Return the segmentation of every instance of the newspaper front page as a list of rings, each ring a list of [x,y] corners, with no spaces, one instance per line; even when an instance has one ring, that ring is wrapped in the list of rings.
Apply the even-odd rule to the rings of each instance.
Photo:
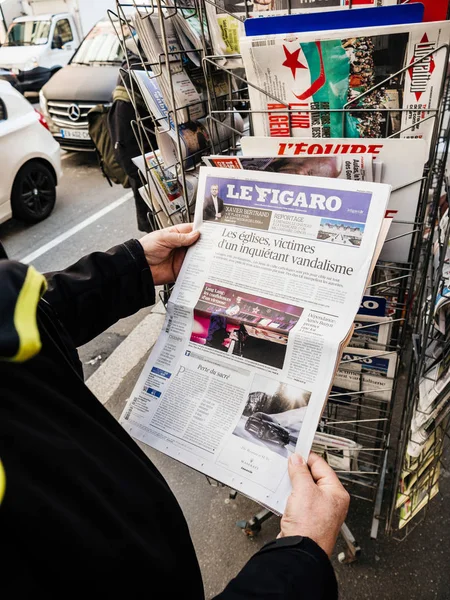
[[[132,436],[251,497],[278,513],[283,512],[290,487],[286,460],[294,450],[308,457],[344,342],[349,339],[371,269],[387,232],[385,214],[391,187],[381,184],[230,169],[201,167],[194,224],[201,232],[201,238],[188,252],[169,302],[163,331],[142,372],[120,421]]]
[[[447,68],[446,46],[450,37],[450,22],[442,22],[341,30],[242,37],[240,45],[248,82],[255,136],[284,136],[322,138],[382,138],[397,135],[403,138],[419,138],[431,141],[440,94],[442,84]],[[283,112],[287,105],[292,112]]]

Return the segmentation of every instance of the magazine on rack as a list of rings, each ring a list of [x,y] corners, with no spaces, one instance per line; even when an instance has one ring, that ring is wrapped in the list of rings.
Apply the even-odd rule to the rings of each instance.
[[[321,432],[317,432],[314,438],[312,447],[312,451],[324,457],[332,468],[341,472],[349,472],[358,470],[358,455],[363,446],[350,439]]]
[[[278,513],[283,511],[290,487],[286,460],[293,451],[308,456],[343,348],[352,334],[352,324],[391,221],[386,214],[390,188],[382,184],[251,171],[201,167],[194,224],[202,232],[198,243],[189,249],[167,306],[166,322],[121,417],[121,423],[132,436],[251,497]],[[321,231],[327,223],[342,226],[338,235],[324,240]]]
[[[342,0],[257,0],[245,2],[245,0],[218,0],[205,3],[209,26],[211,34],[214,52],[217,55],[223,55],[226,60],[226,66],[230,68],[242,66],[242,60],[237,56],[240,52],[239,39],[245,34],[244,21],[248,18],[257,18],[291,13],[295,14],[314,13],[328,11],[345,10],[349,3]],[[384,6],[397,4],[396,0],[353,0],[352,7]]]
[[[395,352],[387,352],[383,350],[374,350],[348,346],[344,351],[340,364],[333,382],[334,387],[353,392],[363,392],[369,398],[389,402],[392,394],[393,379],[396,373],[397,355]]]
[[[297,139],[289,137],[278,138],[242,137],[241,144],[244,156],[256,157],[260,156],[299,157],[319,156],[323,158],[334,156],[346,156],[355,154],[372,155],[375,166],[381,166],[381,181],[392,186],[389,208],[397,211],[389,235],[389,241],[385,245],[380,256],[381,260],[397,262],[408,262],[412,239],[411,233],[416,229],[415,222],[422,181],[421,177],[428,157],[427,143],[423,140],[381,139],[371,140],[357,140],[349,138],[325,139]]]
[[[392,319],[388,317],[367,316],[358,314],[354,321],[355,329],[350,344],[355,347],[367,347],[370,349],[381,349],[389,344],[392,325]]]
[[[213,156],[203,157],[203,161],[207,166],[272,172],[280,172],[292,174],[336,178],[359,181],[373,181],[373,175],[372,154],[322,157],[318,156],[296,157],[266,157],[234,156]]]
[[[380,27],[245,37],[241,37],[241,51],[247,76],[255,135],[277,137],[289,135],[289,119],[293,137],[334,138],[339,137],[362,138],[380,138],[397,135],[403,138],[423,138],[430,144],[436,119],[432,118],[438,110],[441,89],[447,66],[446,45],[450,37],[450,21]],[[372,88],[405,68],[403,72],[376,89]],[[398,109],[401,111],[386,113],[384,109]],[[292,112],[287,114],[286,105]],[[344,113],[338,111],[348,108]]]
[[[197,113],[199,96],[190,80],[185,91],[181,80],[177,76],[184,77],[182,73],[173,74],[174,85],[180,84],[180,91],[186,92],[184,105],[194,102],[193,107],[185,108],[183,115],[191,119],[176,126],[173,119],[173,115],[159,86],[159,78],[151,76],[149,72],[142,70],[133,70],[132,74],[138,86],[142,96],[156,124],[155,133],[159,149],[164,161],[168,165],[177,164],[181,159],[187,169],[191,168],[200,162],[203,154],[210,152],[212,144],[223,151],[230,145],[232,134],[230,127],[236,132],[242,132],[244,128],[243,119],[237,111],[228,114],[223,123],[217,123],[210,120],[196,118],[204,112]],[[178,142],[180,146],[181,155],[179,158]]]
[[[182,186],[178,180],[175,166],[166,166],[159,150],[145,154],[145,157],[141,155],[133,159],[134,164],[138,167],[144,177],[149,173],[149,189],[147,185],[143,186],[139,191],[158,221],[161,228],[185,222],[186,208]],[[192,213],[197,189],[198,174],[195,170],[185,174],[190,209]]]

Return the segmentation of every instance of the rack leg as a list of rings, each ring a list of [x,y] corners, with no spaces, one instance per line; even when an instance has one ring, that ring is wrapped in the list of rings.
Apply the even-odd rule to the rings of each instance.
[[[262,523],[269,519],[273,514],[270,510],[264,509],[256,515],[247,521],[238,521],[237,526],[242,529],[246,535],[251,538],[255,537],[261,530]]]
[[[343,564],[349,564],[357,561],[361,552],[359,545],[348,527],[345,522],[341,528],[341,534],[343,538],[347,545],[347,549],[339,554],[338,557],[339,562]]]
[[[379,485],[377,492],[373,517],[372,522],[371,533],[370,537],[377,540],[382,505],[384,488],[385,484],[387,466],[388,450],[385,453]],[[389,446],[389,437],[386,445]]]

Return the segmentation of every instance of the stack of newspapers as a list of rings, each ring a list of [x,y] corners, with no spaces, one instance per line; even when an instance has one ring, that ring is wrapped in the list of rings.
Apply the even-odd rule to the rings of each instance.
[[[347,0],[279,0],[246,2],[221,0],[205,3],[211,44],[218,67],[217,96],[229,97],[233,80],[248,82],[248,110],[241,114],[223,104],[212,104],[214,119],[205,118],[205,89],[179,54],[198,45],[204,25],[187,2],[182,17],[197,17],[190,32],[177,19],[168,30],[174,57],[158,71],[161,35],[153,18],[136,26],[153,70],[132,73],[157,125],[158,150],[134,161],[143,174],[152,171],[152,181],[141,190],[161,227],[193,219],[202,236],[197,244],[190,248],[169,301],[162,333],[144,368],[120,420],[132,436],[251,497],[280,515],[283,511],[290,488],[286,459],[295,451],[306,457],[311,449],[322,454],[336,471],[362,477],[379,473],[378,457],[371,461],[374,442],[366,449],[354,433],[354,406],[362,406],[368,424],[389,413],[399,361],[395,323],[402,320],[402,307],[395,290],[400,289],[394,271],[399,265],[409,269],[424,167],[428,160],[445,72],[450,23],[424,23],[420,5],[397,6],[395,0],[352,0],[353,12]],[[435,419],[437,407],[450,412],[447,398],[439,394],[439,385],[447,385],[447,355],[443,351],[430,367],[436,386],[424,381],[421,392],[427,398],[419,413]],[[431,472],[417,468],[417,479],[404,478],[404,496],[398,499],[404,525],[424,503],[419,484],[437,485]],[[412,425],[422,434],[420,449],[410,453],[409,469],[422,451],[436,452],[439,435],[423,436],[424,417],[417,415]],[[232,134],[244,132],[248,111],[253,135],[241,137],[239,151],[220,144]],[[393,281],[389,289],[372,287],[375,264],[381,259],[384,277]],[[436,306],[436,327],[446,328],[449,291]],[[348,406],[352,415],[344,424],[332,418],[334,409]],[[170,101],[163,75],[185,95]],[[180,186],[179,161],[187,168],[185,186]]]

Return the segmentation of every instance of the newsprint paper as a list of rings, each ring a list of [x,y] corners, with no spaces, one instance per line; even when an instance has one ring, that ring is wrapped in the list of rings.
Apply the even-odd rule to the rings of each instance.
[[[439,106],[440,91],[447,66],[446,46],[450,37],[450,23],[445,21],[382,27],[245,37],[241,38],[241,51],[246,71],[253,119],[254,135],[280,137],[284,136],[322,138],[377,138],[398,135],[403,138],[422,138],[430,142],[435,122],[434,117]],[[291,109],[290,115],[282,110],[287,106]],[[388,76],[399,74],[387,81]]]
[[[387,232],[385,214],[391,187],[382,184],[231,169],[202,167],[200,173],[194,225],[201,230],[200,240],[189,250],[168,304],[165,323],[158,341],[143,370],[121,418],[122,425],[134,437],[264,504],[278,514],[283,512],[290,487],[286,459],[295,451],[307,458],[327,398],[343,345],[349,338],[370,273]]]

